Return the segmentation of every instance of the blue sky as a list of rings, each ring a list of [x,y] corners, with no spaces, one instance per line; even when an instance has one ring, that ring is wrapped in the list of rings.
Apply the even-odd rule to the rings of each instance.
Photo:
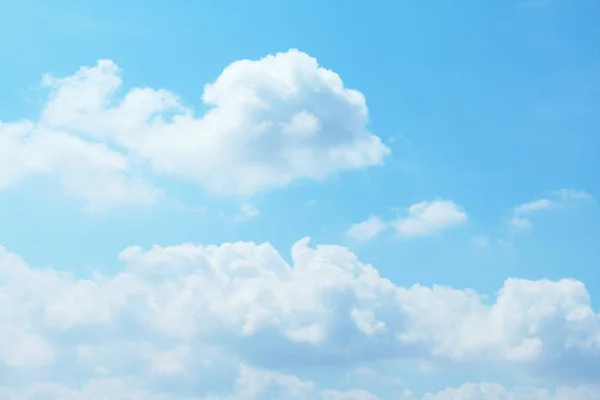
[[[600,6],[594,1],[416,2],[371,1],[360,5],[329,1],[181,2],[90,2],[25,0],[0,7],[0,109],[0,268],[0,305],[9,311],[0,320],[7,346],[0,346],[0,370],[10,379],[0,380],[0,398],[93,398],[118,392],[124,398],[187,398],[462,399],[594,399],[600,391],[588,377],[600,368],[600,277],[597,267],[600,256],[600,40]],[[75,367],[56,370],[55,364],[69,361]]]

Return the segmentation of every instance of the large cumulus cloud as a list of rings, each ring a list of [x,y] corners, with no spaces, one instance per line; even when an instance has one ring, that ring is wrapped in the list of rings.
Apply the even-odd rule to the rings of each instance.
[[[151,172],[193,182],[208,190],[227,195],[251,195],[259,191],[281,187],[298,180],[322,180],[338,172],[380,164],[389,151],[379,138],[367,131],[368,113],[365,98],[359,91],[346,88],[338,74],[318,65],[317,60],[300,51],[292,50],[255,60],[240,60],[228,65],[215,81],[206,85],[202,98],[205,113],[197,113],[170,91],[145,87],[131,88],[123,93],[121,69],[112,60],[101,60],[94,66],[80,68],[74,75],[60,78],[46,74],[42,83],[51,90],[38,121],[0,122],[0,189],[13,185],[30,176],[49,174],[58,176],[66,191],[85,200],[89,209],[94,210],[118,204],[151,204],[161,197],[161,192],[143,180]]]
[[[54,269],[35,269],[4,248],[0,252],[0,318],[0,362],[6,378],[18,372],[19,379],[5,378],[1,384],[19,392],[19,384],[34,390],[31,376],[35,376],[37,388],[60,385],[61,390],[91,390],[88,385],[124,385],[158,396],[162,394],[184,398],[202,393],[229,397],[249,389],[240,383],[251,372],[290,384],[298,379],[268,371],[314,365],[340,366],[381,360],[417,358],[449,364],[504,365],[518,371],[519,376],[542,381],[554,372],[553,381],[561,383],[557,373],[567,360],[598,368],[600,361],[600,319],[591,307],[589,294],[582,282],[571,280],[560,281],[508,279],[493,300],[469,290],[438,286],[399,286],[381,276],[375,267],[362,263],[345,247],[325,245],[311,247],[307,238],[293,245],[291,265],[268,243],[241,242],[207,246],[191,244],[145,249],[133,246],[118,254],[125,267],[114,275],[82,278]],[[580,370],[562,377],[564,385],[590,385],[597,374]],[[345,391],[324,391],[308,381],[305,394],[287,398],[313,398],[342,395]],[[221,393],[223,388],[231,388],[234,394]]]

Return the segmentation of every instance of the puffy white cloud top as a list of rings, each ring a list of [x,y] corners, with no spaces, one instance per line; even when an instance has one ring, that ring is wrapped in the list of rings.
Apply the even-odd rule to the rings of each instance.
[[[534,379],[549,373],[560,384],[561,367],[566,359],[589,366],[600,365],[600,318],[591,307],[589,294],[582,282],[571,280],[560,281],[508,279],[493,300],[471,291],[441,286],[398,286],[380,275],[375,267],[361,263],[353,253],[344,247],[327,245],[311,247],[307,238],[293,245],[291,266],[269,243],[229,243],[207,246],[190,244],[146,249],[131,246],[118,254],[125,267],[118,274],[81,279],[60,270],[31,268],[18,256],[4,249],[0,250],[0,364],[5,377],[18,372],[19,379],[1,382],[8,399],[75,398],[170,399],[206,398],[249,399],[371,399],[377,397],[364,391],[345,392],[319,389],[311,382],[269,371],[306,365],[372,362],[382,359],[421,358],[435,362],[507,365]],[[566,387],[555,393],[538,391],[534,397],[520,397],[498,385],[474,384],[423,397],[427,399],[566,399],[565,393],[580,393],[571,399],[595,399],[588,374],[575,372],[563,377],[565,384],[577,381],[583,388]],[[218,393],[217,382],[230,388],[230,393]],[[26,391],[19,385],[27,375]],[[35,376],[39,383],[31,387],[31,376]],[[409,391],[404,398],[415,398]]]
[[[317,60],[300,51],[292,50],[256,60],[240,60],[226,67],[216,81],[206,85],[202,98],[206,111],[201,116],[183,104],[175,94],[163,89],[132,88],[119,95],[123,90],[120,69],[112,60],[101,60],[93,67],[82,67],[72,76],[56,78],[47,74],[42,83],[52,91],[38,122],[22,121],[0,124],[0,189],[16,183],[29,175],[57,173],[67,192],[84,199],[91,211],[117,204],[149,204],[162,194],[141,179],[146,166],[156,173],[192,181],[209,190],[228,195],[251,195],[259,191],[283,186],[297,180],[322,180],[341,171],[361,168],[382,163],[389,150],[379,138],[367,130],[368,112],[364,96],[358,91],[346,88],[338,74],[318,65]]]

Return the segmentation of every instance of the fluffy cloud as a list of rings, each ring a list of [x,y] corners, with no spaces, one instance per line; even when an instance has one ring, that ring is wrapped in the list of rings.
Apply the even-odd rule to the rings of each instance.
[[[468,217],[466,212],[454,202],[445,200],[438,200],[430,202],[426,201],[410,206],[408,210],[408,215],[394,224],[399,234],[406,237],[421,236],[426,236],[446,230],[467,221]]]
[[[296,388],[284,398],[366,399],[375,397],[365,392],[335,392],[316,389],[312,383],[267,372],[317,364],[331,367],[411,357],[443,362],[510,366],[522,376],[539,379],[549,376],[556,380],[585,382],[597,375],[600,362],[600,318],[591,307],[589,293],[581,282],[569,279],[560,281],[508,279],[492,301],[472,291],[440,286],[399,286],[380,276],[375,267],[361,263],[347,248],[336,246],[310,246],[307,238],[293,245],[291,266],[269,243],[240,242],[206,246],[189,244],[147,249],[132,246],[119,253],[125,269],[114,275],[82,279],[54,269],[35,269],[5,249],[0,250],[0,321],[0,376],[11,376],[7,371],[32,371],[38,382],[0,379],[0,387],[22,394],[24,390],[63,390],[65,399],[103,393],[125,384],[129,398],[190,398],[200,392],[228,398],[281,398],[282,386]],[[565,364],[583,366],[563,375]],[[237,387],[235,394],[217,392],[225,387]],[[253,373],[262,377],[244,378]],[[240,362],[250,369],[239,369]]]
[[[161,191],[154,188],[142,180],[131,175],[131,164],[125,156],[112,150],[104,144],[90,142],[61,131],[49,129],[42,124],[35,124],[29,121],[21,121],[14,123],[0,123],[0,191],[31,176],[55,174],[66,192],[85,200],[89,211],[95,211],[118,204],[135,205],[145,205],[154,203],[161,195]]]
[[[24,121],[0,124],[0,188],[10,186],[31,175],[57,174],[68,192],[83,198],[94,207],[122,203],[146,204],[156,200],[158,192],[139,179],[147,165],[156,173],[187,179],[217,193],[250,195],[262,190],[280,187],[299,179],[322,180],[338,172],[380,164],[389,151],[379,138],[367,131],[368,112],[364,96],[358,91],[346,88],[338,74],[318,65],[317,60],[300,51],[292,50],[255,61],[247,60],[237,61],[226,67],[216,81],[206,85],[202,99],[208,111],[196,117],[193,110],[184,106],[176,95],[166,90],[147,88],[132,88],[121,96],[116,93],[122,89],[121,70],[112,60],[102,60],[92,67],[82,67],[74,75],[63,78],[44,76],[43,84],[51,89],[51,94],[38,122]]]
[[[406,215],[390,222],[383,222],[379,217],[373,216],[362,222],[354,224],[347,230],[346,234],[351,238],[360,241],[366,241],[372,239],[387,228],[394,228],[401,237],[421,237],[434,235],[459,225],[467,221],[468,217],[467,213],[458,205],[452,201],[444,200],[436,200],[434,201],[424,201],[410,206],[406,211]]]

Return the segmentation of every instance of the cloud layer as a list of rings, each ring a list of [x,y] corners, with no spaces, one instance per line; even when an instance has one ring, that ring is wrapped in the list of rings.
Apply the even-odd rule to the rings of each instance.
[[[131,398],[190,398],[199,391],[229,398],[280,398],[283,388],[270,388],[275,380],[292,392],[286,398],[363,399],[376,398],[363,392],[322,391],[310,383],[268,371],[316,364],[329,366],[371,363],[378,360],[422,358],[437,363],[508,366],[533,380],[551,376],[559,382],[588,385],[600,366],[600,318],[591,307],[589,293],[581,282],[566,279],[562,281],[507,279],[495,299],[487,299],[473,291],[440,286],[398,286],[381,276],[373,266],[362,264],[350,250],[337,246],[310,246],[307,238],[293,245],[291,266],[269,243],[238,242],[207,246],[188,244],[147,249],[132,246],[119,253],[125,269],[115,275],[81,279],[55,269],[32,269],[18,256],[4,249],[0,250],[0,308],[7,311],[0,314],[0,368],[6,378],[18,370],[21,380],[4,379],[0,384],[18,394],[26,390],[52,390],[66,393],[63,398],[77,398],[88,390],[95,395],[125,385]],[[583,366],[565,375],[564,364]],[[217,393],[224,387],[234,388],[232,393]],[[269,389],[255,387],[267,380]],[[37,386],[32,386],[31,376],[37,376]],[[457,397],[424,397],[439,399]]]

